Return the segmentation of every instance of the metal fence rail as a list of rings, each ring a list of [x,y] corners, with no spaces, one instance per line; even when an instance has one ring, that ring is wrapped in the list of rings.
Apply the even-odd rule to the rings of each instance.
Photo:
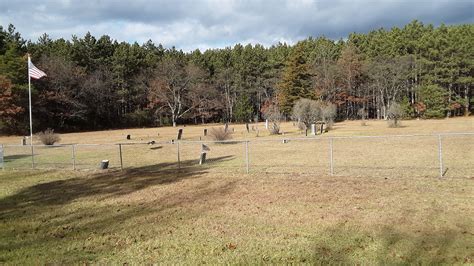
[[[102,160],[109,160],[109,168],[118,169],[136,168],[152,171],[188,169],[193,168],[208,171],[216,171],[250,173],[304,173],[364,176],[368,175],[393,176],[435,176],[470,177],[474,176],[474,132],[464,133],[418,134],[410,135],[366,136],[347,136],[271,139],[214,141],[210,140],[192,141],[185,140],[153,143],[87,144],[54,145],[50,146],[40,145],[0,145],[0,169],[70,169],[75,170],[98,169]]]

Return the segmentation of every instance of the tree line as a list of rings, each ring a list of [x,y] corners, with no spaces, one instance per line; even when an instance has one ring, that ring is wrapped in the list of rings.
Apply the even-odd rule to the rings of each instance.
[[[334,104],[337,120],[364,118],[381,119],[387,118],[387,111],[393,103],[400,104],[406,118],[439,118],[452,116],[469,115],[472,109],[472,89],[474,82],[474,27],[470,24],[433,27],[414,20],[402,28],[378,29],[365,34],[352,33],[344,40],[332,40],[324,37],[308,38],[293,45],[279,43],[269,47],[237,44],[232,47],[185,52],[148,41],[144,44],[119,42],[106,35],[97,38],[88,33],[82,37],[72,36],[71,40],[52,39],[45,33],[35,42],[25,40],[12,24],[6,28],[0,27],[0,131],[5,134],[28,132],[28,99],[27,52],[36,66],[47,73],[48,77],[32,82],[34,127],[35,131],[51,128],[61,131],[95,130],[115,128],[169,125],[179,123],[238,122],[264,119],[263,110],[275,105],[284,117],[290,118],[295,102],[303,98]]]

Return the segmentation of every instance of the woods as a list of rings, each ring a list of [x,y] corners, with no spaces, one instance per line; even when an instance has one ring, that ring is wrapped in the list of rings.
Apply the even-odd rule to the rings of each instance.
[[[279,43],[269,47],[239,44],[221,49],[197,50],[185,52],[148,41],[144,44],[119,42],[107,36],[95,37],[89,33],[82,37],[73,36],[71,40],[59,39],[53,40],[46,33],[35,42],[24,40],[12,25],[0,29],[0,132],[4,134],[24,134],[28,132],[27,53],[31,55],[36,66],[46,72],[49,77],[33,82],[33,118],[35,131],[52,128],[59,132],[116,128],[173,125],[181,123],[240,122],[263,119],[265,107],[277,105],[283,116],[289,119],[295,103],[300,97],[335,105],[337,120],[366,118],[375,119],[387,119],[390,106],[398,104],[407,118],[438,118],[467,115],[472,111],[472,90],[474,82],[474,25],[433,26],[414,21],[402,28],[378,29],[365,34],[353,33],[344,40],[335,41],[324,37],[308,38],[293,45]]]

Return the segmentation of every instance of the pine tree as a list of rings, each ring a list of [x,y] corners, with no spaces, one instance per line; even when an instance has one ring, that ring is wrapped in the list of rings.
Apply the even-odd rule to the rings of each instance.
[[[426,106],[426,110],[424,113],[424,118],[443,118],[447,110],[447,104],[446,99],[448,95],[446,90],[437,85],[427,85],[421,87],[419,91],[420,99],[422,103]]]
[[[311,90],[312,82],[308,63],[306,61],[304,54],[304,46],[300,43],[298,43],[290,55],[287,62],[280,82],[277,86],[278,93],[277,94],[277,100],[281,110],[284,115],[289,115],[296,100],[303,98],[313,98],[313,94]]]

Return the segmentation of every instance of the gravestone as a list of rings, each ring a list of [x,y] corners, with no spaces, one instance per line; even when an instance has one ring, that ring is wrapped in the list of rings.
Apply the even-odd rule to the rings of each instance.
[[[225,123],[225,126],[224,131],[227,132],[228,128],[228,123]]]
[[[206,129],[203,130],[203,135],[206,136],[207,136],[207,134],[208,130]]]
[[[21,143],[22,146],[25,146],[26,144],[26,137],[23,137]]]
[[[325,123],[321,123],[321,127],[320,132],[321,136],[323,134],[324,124]]]
[[[203,144],[201,146],[201,152],[211,151],[210,150],[210,149],[207,145]]]
[[[249,134],[250,129],[249,131],[249,125],[250,124],[246,123],[246,129]]]
[[[109,165],[109,160],[102,160],[100,164],[100,169],[107,169]]]
[[[180,128],[179,130],[178,128],[177,139],[177,140],[181,140],[183,131],[184,130]]]
[[[202,152],[200,156],[199,164],[201,165],[205,163],[206,159],[206,153],[204,152]]]
[[[311,124],[311,133],[312,135],[316,135],[316,125],[315,124]]]
[[[210,151],[210,149],[207,145],[203,144],[201,144],[201,151],[199,163],[201,165],[205,163],[206,159],[207,151]]]
[[[126,137],[127,140],[130,140],[131,139],[131,135],[129,133]]]
[[[265,122],[265,127],[268,131],[268,119],[266,119]]]

